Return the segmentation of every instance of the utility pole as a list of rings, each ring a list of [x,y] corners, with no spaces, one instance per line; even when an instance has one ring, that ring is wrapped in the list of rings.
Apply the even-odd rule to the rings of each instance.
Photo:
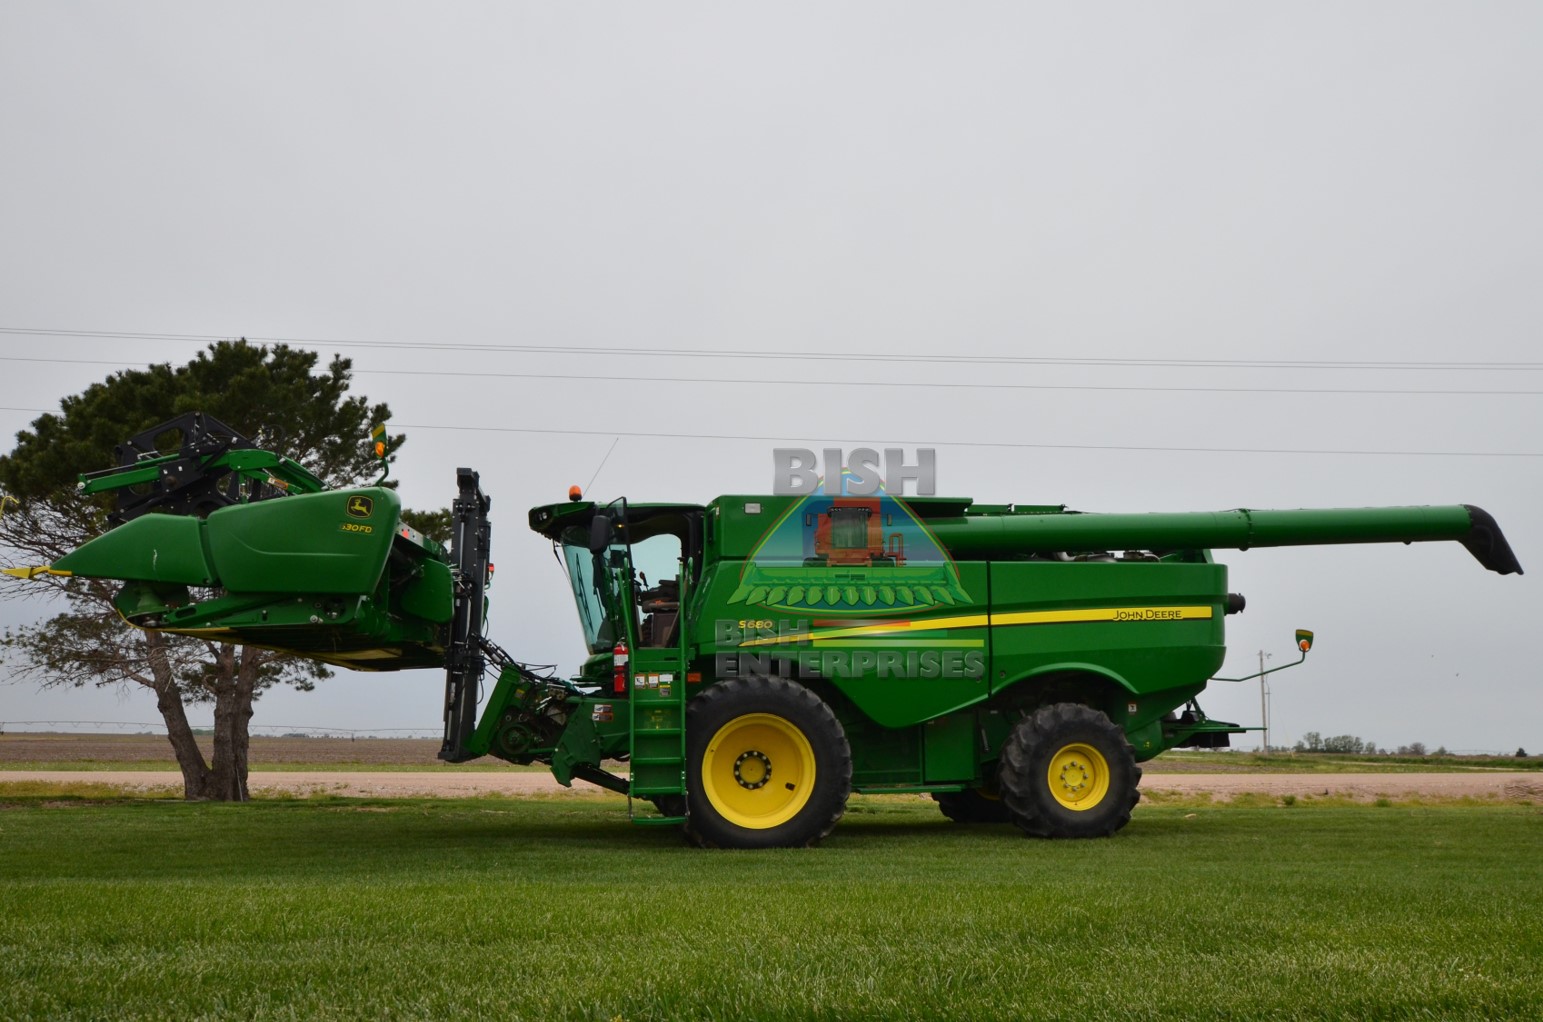
[[[1267,658],[1272,658],[1273,654],[1259,650],[1259,662],[1261,693],[1261,711],[1262,735],[1261,754],[1268,754],[1269,748],[1269,692],[1267,679],[1264,675],[1265,668],[1264,663]]]

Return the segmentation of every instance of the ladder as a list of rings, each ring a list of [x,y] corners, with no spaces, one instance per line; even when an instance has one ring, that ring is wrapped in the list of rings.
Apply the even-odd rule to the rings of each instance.
[[[684,813],[686,785],[686,718],[688,646],[687,603],[691,562],[683,559],[680,568],[679,608],[676,630],[679,639],[675,648],[638,648],[629,657],[630,770],[629,815],[634,823],[645,825],[672,825],[687,822]],[[652,800],[669,797],[677,803],[676,812],[638,813],[633,799]]]

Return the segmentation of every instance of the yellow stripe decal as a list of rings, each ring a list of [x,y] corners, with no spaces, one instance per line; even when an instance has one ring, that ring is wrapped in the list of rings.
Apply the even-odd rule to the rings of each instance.
[[[740,648],[760,646],[793,645],[808,642],[823,644],[837,640],[886,636],[895,637],[922,632],[982,627],[1068,623],[1131,622],[1151,622],[1212,619],[1214,614],[1212,606],[1166,606],[1162,607],[1129,607],[1034,611],[905,620],[845,628],[833,628],[752,639],[739,643]],[[927,645],[927,639],[902,640],[905,645]]]
[[[811,646],[832,646],[844,648],[983,648],[985,643],[984,639],[906,638],[855,639],[828,639],[821,635],[817,635],[810,640]]]
[[[1209,606],[1096,608],[1054,611],[1022,612],[991,615],[991,625],[1045,624],[1050,623],[1165,621],[1208,619],[1213,618],[1213,608]]]
[[[989,623],[986,615],[970,615],[944,618],[893,621],[880,624],[827,629],[816,631],[754,639],[740,643],[740,647],[797,643],[814,638],[824,639],[903,634],[907,632],[939,630],[984,626]]]

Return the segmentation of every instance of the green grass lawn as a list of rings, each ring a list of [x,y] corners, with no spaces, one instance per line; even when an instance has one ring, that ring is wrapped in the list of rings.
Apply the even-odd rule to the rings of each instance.
[[[629,826],[615,799],[279,800],[232,805],[5,797],[0,814],[0,1018],[854,1019],[1515,1018],[1543,1018],[1543,810],[1526,806],[1483,808],[1225,808],[1146,806],[1117,838],[1084,842],[1029,841],[1007,828],[959,828],[918,798],[857,798],[837,832],[819,849],[755,853],[693,851],[671,830]]]

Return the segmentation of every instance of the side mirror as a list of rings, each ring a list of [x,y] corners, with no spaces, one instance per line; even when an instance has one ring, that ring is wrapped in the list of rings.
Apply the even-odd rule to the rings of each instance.
[[[589,540],[589,550],[593,553],[599,553],[607,549],[611,545],[612,524],[610,518],[604,512],[595,514],[591,522]]]
[[[1296,644],[1299,649],[1304,655],[1311,649],[1314,635],[1312,631],[1299,629],[1295,631]]]

